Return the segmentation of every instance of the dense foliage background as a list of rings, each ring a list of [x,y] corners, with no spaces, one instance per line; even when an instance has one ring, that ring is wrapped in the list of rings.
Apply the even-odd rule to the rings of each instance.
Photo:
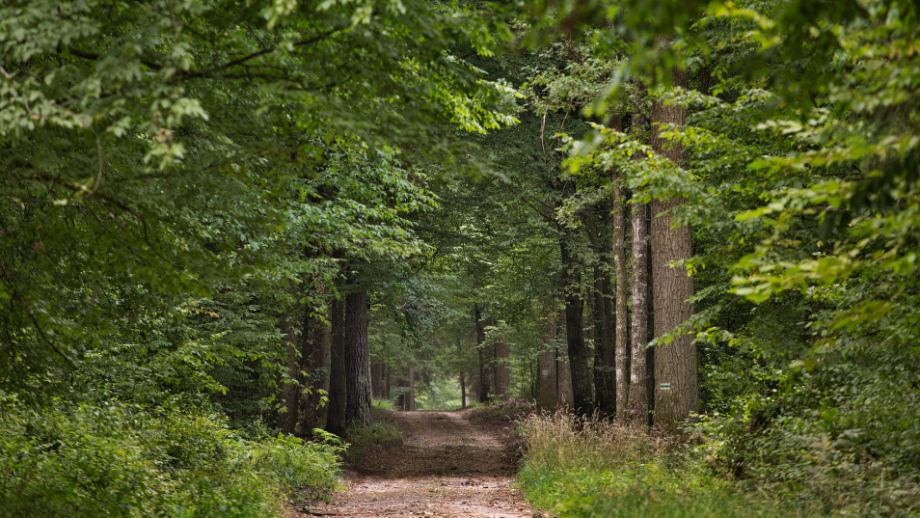
[[[514,397],[616,421],[618,431],[554,417],[525,426],[533,441],[521,479],[544,504],[604,494],[598,487],[635,487],[605,478],[615,463],[557,465],[546,459],[605,457],[685,472],[714,492],[711,508],[738,506],[734,492],[770,492],[818,514],[906,516],[920,508],[920,276],[917,269],[920,238],[920,6],[908,0],[639,1],[508,2],[155,0],[144,2],[12,0],[0,8],[0,506],[12,516],[268,516],[295,490],[314,496],[334,488],[341,446],[332,434],[369,421],[364,394],[405,409],[452,408]],[[647,449],[646,425],[682,445],[679,463],[669,447]],[[583,480],[582,491],[554,492],[556,480]],[[617,506],[599,496],[587,507],[602,515]],[[664,492],[676,489],[673,479],[654,479]],[[652,480],[644,466],[632,478]]]

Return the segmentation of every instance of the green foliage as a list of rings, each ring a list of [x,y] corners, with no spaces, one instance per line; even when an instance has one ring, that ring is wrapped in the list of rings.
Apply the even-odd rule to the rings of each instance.
[[[266,437],[257,442],[243,440],[227,428],[223,418],[214,414],[164,407],[154,411],[115,402],[76,405],[63,402],[37,409],[24,405],[9,395],[2,399],[4,420],[0,425],[0,506],[9,517],[56,516],[93,517],[103,516],[236,517],[275,516],[279,512],[282,498],[291,490],[306,488],[316,493],[334,488],[341,448],[284,437]]]
[[[384,410],[394,410],[394,405],[393,401],[386,399],[372,399],[372,406],[377,409]]]

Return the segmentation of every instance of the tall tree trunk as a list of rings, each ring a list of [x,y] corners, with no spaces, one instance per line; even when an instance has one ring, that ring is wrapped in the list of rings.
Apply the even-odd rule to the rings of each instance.
[[[385,399],[384,391],[385,379],[384,380],[385,364],[380,362],[371,363],[372,396],[375,399]]]
[[[690,258],[692,254],[691,234],[688,225],[672,228],[671,215],[665,213],[681,205],[684,200],[678,198],[666,200],[653,199],[651,205],[653,219],[651,225],[653,296],[655,310],[654,333],[656,338],[671,332],[680,324],[692,316],[693,308],[687,301],[693,294],[693,281],[684,267],[670,268],[671,263]],[[657,426],[669,432],[676,432],[680,423],[699,408],[696,349],[691,334],[681,334],[668,343],[659,344],[655,353],[655,376],[658,386],[655,392],[655,421]],[[687,112],[684,108],[659,102],[653,106],[651,144],[654,151],[679,166],[684,158],[682,149],[659,135],[662,125],[671,124],[681,128],[686,125]],[[686,71],[675,68],[673,72],[674,85],[686,88],[688,84]]]
[[[563,231],[560,240],[561,254],[563,273],[563,286],[565,301],[566,340],[568,348],[568,356],[571,373],[573,396],[573,408],[576,413],[586,415],[593,412],[591,377],[588,364],[588,350],[585,343],[583,325],[583,317],[584,301],[581,295],[581,265],[573,254],[568,241],[571,237],[567,231]]]
[[[501,400],[507,400],[509,397],[510,383],[510,370],[508,365],[508,361],[510,353],[508,344],[497,338],[494,344],[494,355],[495,359],[494,368],[495,391],[496,399]]]
[[[556,343],[559,345],[556,351],[556,382],[557,406],[560,408],[572,408],[574,403],[573,386],[566,336],[566,327],[563,325],[557,325]],[[565,323],[565,310],[563,309],[557,317],[557,321],[561,324]]]
[[[301,387],[292,381],[298,380],[299,366],[297,351],[297,336],[295,332],[296,326],[294,325],[295,315],[286,316],[283,328],[285,347],[287,353],[286,366],[286,378],[291,382],[283,383],[281,393],[282,401],[285,411],[279,418],[279,428],[290,435],[295,433],[297,418],[297,394]]]
[[[466,377],[466,373],[460,372],[461,396],[461,409],[465,409],[467,406],[467,396]]]
[[[327,416],[326,430],[340,436],[344,434],[346,426],[345,421],[347,402],[346,366],[344,344],[344,299],[334,299],[330,306],[331,342],[331,357],[329,398]]]
[[[346,425],[356,423],[367,425],[371,423],[371,397],[370,366],[368,346],[368,322],[367,318],[368,308],[367,292],[363,290],[346,295],[345,331],[344,335],[346,367],[346,381],[348,397],[346,408]]]
[[[494,399],[493,386],[494,368],[493,370],[494,357],[494,349],[485,346],[486,338],[486,329],[490,324],[490,319],[483,319],[483,309],[480,304],[476,304],[474,308],[474,314],[476,329],[477,345],[479,357],[479,401],[485,403]]]
[[[461,367],[459,374],[459,378],[461,389],[461,409],[465,409],[467,406],[467,393],[466,374]],[[462,350],[462,344],[459,332],[456,336],[457,355],[458,359],[463,357]]]
[[[391,377],[390,379],[391,371],[391,367],[388,363],[384,364],[385,368],[385,379],[384,386],[383,399],[389,400],[391,396],[390,397],[391,391]]]
[[[624,187],[617,185],[614,196],[613,231],[613,256],[616,272],[616,329],[615,333],[616,353],[616,397],[617,421],[621,424],[627,424],[629,393],[628,389],[627,366],[629,355],[627,332],[627,324],[628,276],[625,249],[625,198],[626,192]],[[618,182],[615,173],[613,181]]]
[[[415,369],[412,367],[408,367],[408,375],[409,389],[407,393],[408,406],[407,410],[412,411],[416,411],[415,388]]]
[[[608,328],[611,324],[610,311],[611,302],[608,297],[610,288],[609,275],[610,243],[605,230],[610,206],[606,203],[600,203],[588,217],[593,219],[588,227],[591,238],[592,246],[597,257],[593,270],[594,278],[593,300],[594,350],[594,374],[595,398],[597,409],[607,416],[614,416],[616,407],[616,388],[614,372],[613,346]]]
[[[298,397],[297,413],[298,417],[295,432],[299,436],[308,438],[313,435],[313,429],[326,427],[328,412],[328,406],[322,401],[323,395],[328,393],[330,387],[329,372],[331,364],[331,332],[328,326],[312,313],[312,309],[308,309],[303,321],[300,337],[300,353],[299,378],[301,385]]]
[[[558,321],[555,310],[550,307],[544,313],[547,324],[547,330],[543,341],[542,350],[538,358],[538,389],[537,406],[541,409],[556,409],[559,399],[557,387],[557,335]]]
[[[628,420],[631,426],[640,427],[647,425],[648,413],[646,359],[645,348],[648,342],[647,325],[647,247],[646,206],[642,204],[634,204],[632,218],[633,281],[632,288],[632,343],[631,370],[628,409]]]

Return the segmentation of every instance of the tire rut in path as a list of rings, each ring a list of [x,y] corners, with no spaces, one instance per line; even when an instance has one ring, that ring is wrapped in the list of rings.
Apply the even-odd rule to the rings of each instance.
[[[521,491],[513,487],[514,457],[511,423],[472,419],[472,411],[456,412],[397,412],[389,413],[401,426],[404,432],[402,447],[389,449],[362,466],[362,473],[350,472],[346,476],[347,490],[336,493],[328,504],[315,504],[307,515],[363,518],[384,517],[493,518],[521,518],[533,516],[533,511],[524,499]]]

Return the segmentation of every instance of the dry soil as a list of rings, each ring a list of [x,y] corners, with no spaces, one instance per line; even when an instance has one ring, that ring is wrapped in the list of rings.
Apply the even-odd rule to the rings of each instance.
[[[336,493],[329,502],[299,506],[294,516],[319,516],[368,518],[372,517],[507,518],[533,517],[533,511],[523,498],[521,491],[513,486],[516,454],[516,447],[512,432],[513,424],[507,415],[474,410],[452,412],[386,412],[386,419],[398,421],[404,432],[402,444],[370,452],[356,463],[353,470],[346,473],[347,489]]]

